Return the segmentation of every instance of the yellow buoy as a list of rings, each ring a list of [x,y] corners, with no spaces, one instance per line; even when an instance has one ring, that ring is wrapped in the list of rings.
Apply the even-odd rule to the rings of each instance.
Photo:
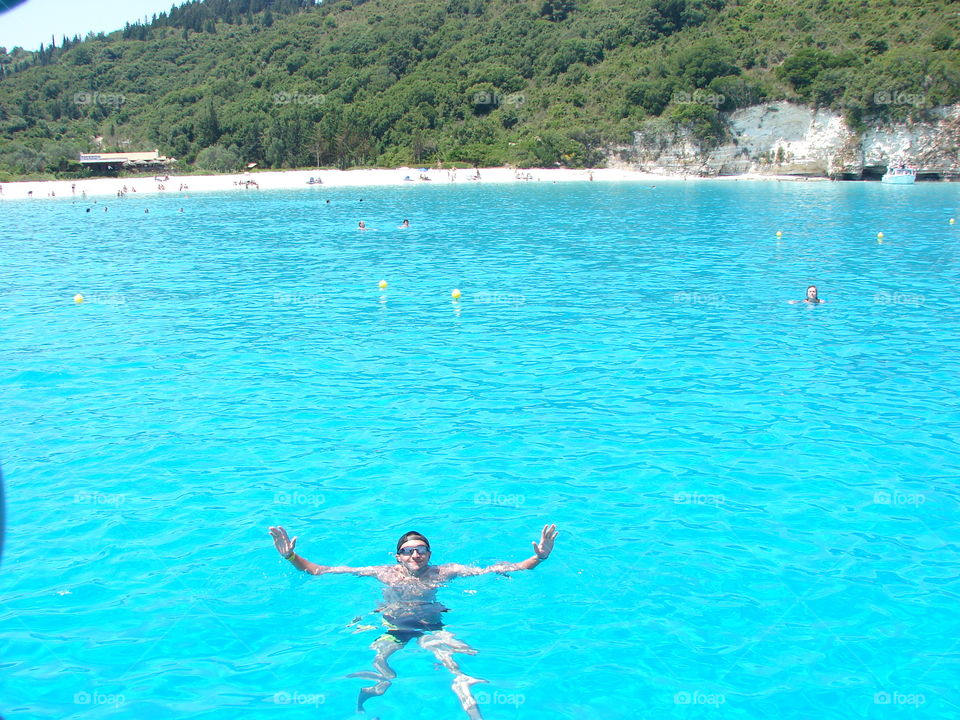
[[[884,237],[884,233],[883,232],[879,232],[877,235],[877,239],[881,241]]]
[[[777,231],[776,233],[776,237],[779,238],[781,238],[783,233],[781,232],[783,231]]]
[[[73,298],[75,303],[79,304],[84,302],[84,298],[83,295],[78,293]]]
[[[952,218],[949,220],[949,224],[953,225],[954,223],[955,225],[955,220],[956,219]]]
[[[379,288],[382,289],[386,289],[388,286],[388,282],[385,280],[380,280],[378,284]]]
[[[455,300],[458,300],[461,296],[461,290],[454,288],[451,293],[451,297]]]

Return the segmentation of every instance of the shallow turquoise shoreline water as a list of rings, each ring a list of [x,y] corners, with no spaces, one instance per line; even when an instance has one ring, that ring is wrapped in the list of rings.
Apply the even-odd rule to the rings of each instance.
[[[431,537],[437,562],[525,558],[544,521],[562,528],[555,556],[535,572],[459,581],[444,591],[450,629],[480,652],[462,665],[490,683],[476,688],[487,718],[782,717],[958,716],[957,511],[958,242],[956,186],[670,182],[666,183],[340,189],[145,198],[85,205],[64,199],[0,205],[3,265],[0,442],[10,521],[2,573],[3,680],[0,712],[6,717],[235,717],[238,712],[304,717],[348,717],[362,682],[345,675],[368,669],[375,630],[354,632],[353,619],[375,626],[376,584],[364,578],[299,576],[277,558],[265,527],[281,523],[300,536],[299,551],[316,562],[387,563],[397,535],[412,527]],[[370,717],[460,717],[447,675],[421,650],[408,648],[394,658],[399,677],[385,697],[370,701]],[[812,281],[828,303],[816,308],[787,305]]]

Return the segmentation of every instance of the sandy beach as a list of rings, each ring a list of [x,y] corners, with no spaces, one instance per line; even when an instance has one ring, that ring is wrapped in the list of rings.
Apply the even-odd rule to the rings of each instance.
[[[151,175],[121,178],[95,178],[78,180],[3,182],[0,198],[10,200],[73,197],[115,197],[126,188],[128,196],[146,194],[167,194],[232,191],[281,190],[334,187],[406,186],[436,184],[550,182],[569,182],[598,181],[659,180],[659,176],[622,170],[599,169],[595,170],[480,168],[478,181],[474,169],[445,170],[431,169],[424,172],[416,168],[392,169],[259,171],[222,175]],[[321,181],[311,185],[310,179]]]
[[[9,182],[0,184],[0,200],[16,200],[72,197],[77,198],[115,197],[126,188],[127,195],[176,194],[207,192],[305,189],[311,188],[436,185],[447,184],[548,182],[552,183],[593,181],[602,182],[673,182],[706,178],[660,175],[622,169],[544,169],[480,168],[478,180],[474,169],[430,169],[424,172],[418,169],[402,167],[394,169],[260,171],[220,175],[149,175],[121,178],[97,178],[74,180]],[[799,179],[768,176],[741,175],[720,180],[757,179]],[[311,185],[310,179],[321,181]]]

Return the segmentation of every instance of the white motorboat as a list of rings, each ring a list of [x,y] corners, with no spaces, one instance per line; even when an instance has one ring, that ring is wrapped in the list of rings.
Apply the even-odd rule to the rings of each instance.
[[[915,183],[918,169],[913,167],[908,167],[902,164],[898,166],[890,166],[882,177],[882,182],[890,184],[911,184]]]

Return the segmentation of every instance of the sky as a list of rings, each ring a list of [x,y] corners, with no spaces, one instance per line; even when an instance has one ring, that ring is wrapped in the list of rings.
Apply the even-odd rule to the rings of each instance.
[[[51,34],[55,36],[58,47],[64,34],[71,38],[78,33],[82,38],[89,32],[107,32],[122,29],[127,22],[133,22],[163,11],[169,11],[172,5],[180,5],[185,0],[28,0],[0,14],[0,45],[9,51],[18,45],[28,50],[37,50],[40,44],[49,45]],[[12,0],[0,0],[0,9],[4,8]]]

